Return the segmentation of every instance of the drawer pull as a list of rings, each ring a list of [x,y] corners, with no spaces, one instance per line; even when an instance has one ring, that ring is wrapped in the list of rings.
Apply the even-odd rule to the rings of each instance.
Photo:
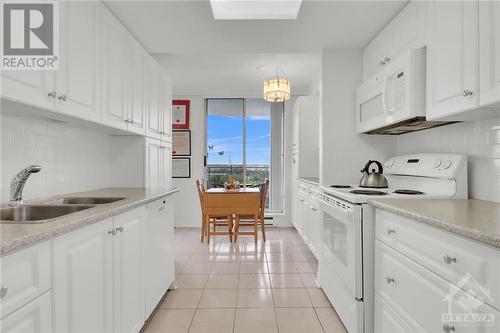
[[[123,226],[122,226],[115,228],[116,231],[123,232],[124,229]]]
[[[395,279],[391,277],[386,277],[386,282],[389,284],[393,284],[395,283]]]
[[[449,255],[445,255],[443,258],[444,262],[447,264],[456,263],[457,261],[456,257],[453,257]]]
[[[0,290],[0,299],[6,296],[8,291],[8,288],[6,287],[1,287]]]
[[[443,324],[443,328],[442,326],[444,332],[449,333],[449,332],[453,332],[455,331],[455,327],[453,325],[447,324]]]
[[[395,229],[389,228],[387,228],[386,231],[388,235],[394,234],[396,232]]]
[[[113,235],[113,237],[116,233],[116,231],[117,230],[113,229],[108,231],[108,235]]]

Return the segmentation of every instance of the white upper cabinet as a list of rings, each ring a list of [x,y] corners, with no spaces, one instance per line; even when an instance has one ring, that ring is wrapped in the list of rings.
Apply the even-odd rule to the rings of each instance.
[[[172,85],[170,81],[163,76],[161,76],[160,81],[160,102],[161,124],[162,128],[161,135],[161,139],[165,141],[171,141],[172,107]]]
[[[160,106],[160,74],[157,67],[153,64],[150,64],[149,96],[149,105],[147,118],[146,135],[150,137],[160,139],[162,131],[161,117]]]
[[[481,1],[479,4],[479,79],[479,102],[480,106],[497,106],[500,102],[500,2],[496,1]]]
[[[55,71],[55,82],[54,91],[56,92],[55,109],[59,112],[80,118],[97,121],[99,117],[99,111],[98,94],[100,81],[98,77],[99,68],[98,55],[98,31],[99,23],[98,16],[99,2],[60,2],[59,9],[61,22],[60,37],[59,71]]]
[[[127,33],[125,29],[107,8],[103,7],[102,11],[101,30],[102,77],[101,116],[101,121],[106,124],[115,127],[125,129],[127,128],[127,108],[125,94],[127,73],[126,72],[125,60],[126,48],[125,49]]]
[[[145,135],[146,116],[147,106],[149,102],[148,96],[149,76],[149,70],[146,53],[136,40],[129,36],[126,47],[127,53],[127,61],[126,65],[128,69],[127,88],[127,115],[126,120],[129,130],[141,135]]]
[[[363,81],[365,81],[389,64],[393,59],[403,52],[411,48],[417,48],[425,45],[426,35],[427,2],[421,1],[412,1],[367,45],[363,51]]]
[[[1,97],[18,102],[45,109],[53,109],[56,93],[53,88],[54,80],[54,75],[52,71],[9,71],[6,70],[0,71],[1,75]]]
[[[427,118],[431,120],[443,118],[461,120],[458,114],[478,107],[478,3],[473,1],[454,2],[442,1],[428,2],[429,12],[429,41],[427,47]]]

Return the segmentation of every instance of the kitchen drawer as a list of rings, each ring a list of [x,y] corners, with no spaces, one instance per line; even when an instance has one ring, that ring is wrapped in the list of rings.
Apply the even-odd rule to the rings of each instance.
[[[2,319],[1,326],[1,333],[48,333],[52,332],[52,327],[51,292],[49,291],[25,305],[21,308]]]
[[[388,333],[411,332],[422,332],[426,330],[422,328],[410,318],[406,316],[398,310],[397,305],[391,303],[376,293],[375,292],[374,303],[375,318],[374,329],[374,333]]]
[[[376,209],[376,238],[414,260],[428,269],[434,272],[455,285],[459,285],[465,290],[471,289],[477,294],[482,294],[484,289],[488,290],[492,300],[485,301],[500,311],[500,283],[498,283],[498,275],[500,271],[500,251],[467,239],[437,229],[431,226],[388,212]],[[463,283],[469,274],[472,278]]]
[[[1,301],[1,316],[2,318],[35,298],[51,288],[51,269],[50,240],[5,256],[1,258],[1,280],[0,284],[3,291]]]
[[[405,316],[412,319],[405,322],[410,323],[415,322],[426,331],[435,332],[444,330],[442,316],[449,313],[458,314],[470,313],[493,316],[494,320],[500,318],[500,312],[482,302],[460,289],[452,285],[440,277],[401,254],[390,247],[377,240],[375,247],[375,290],[378,295],[387,300]],[[466,323],[449,323],[455,328],[443,331],[452,331],[457,332],[463,331],[474,332],[498,332],[498,327],[478,327],[485,326],[484,322],[468,327],[460,327],[471,322]],[[464,309],[461,304],[469,305],[470,309]],[[446,299],[451,299],[450,303]]]

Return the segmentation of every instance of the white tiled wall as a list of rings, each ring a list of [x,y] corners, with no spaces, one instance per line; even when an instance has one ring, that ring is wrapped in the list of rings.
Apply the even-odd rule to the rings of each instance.
[[[75,127],[71,125],[50,120],[2,114],[1,119],[1,185],[0,200],[3,204],[9,200],[9,186],[10,178],[27,165],[38,163],[43,167],[40,173],[31,175],[25,187],[24,194],[25,199],[42,197],[59,194],[81,191],[110,186],[111,182],[110,157],[110,137],[104,134]]]
[[[500,202],[500,117],[498,119],[461,123],[404,135],[398,136],[398,154],[414,153],[421,152],[442,152],[467,154],[469,159],[468,167],[469,169],[469,196],[478,199]]]

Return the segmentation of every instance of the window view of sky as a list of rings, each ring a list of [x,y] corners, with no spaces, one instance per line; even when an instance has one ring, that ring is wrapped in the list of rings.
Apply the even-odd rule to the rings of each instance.
[[[243,156],[243,121],[242,117],[238,117],[215,115],[208,115],[207,121],[208,164],[242,164]],[[247,165],[270,165],[270,132],[271,120],[269,116],[260,116],[254,117],[250,116],[246,119],[247,141],[246,139],[247,150],[246,155]]]

